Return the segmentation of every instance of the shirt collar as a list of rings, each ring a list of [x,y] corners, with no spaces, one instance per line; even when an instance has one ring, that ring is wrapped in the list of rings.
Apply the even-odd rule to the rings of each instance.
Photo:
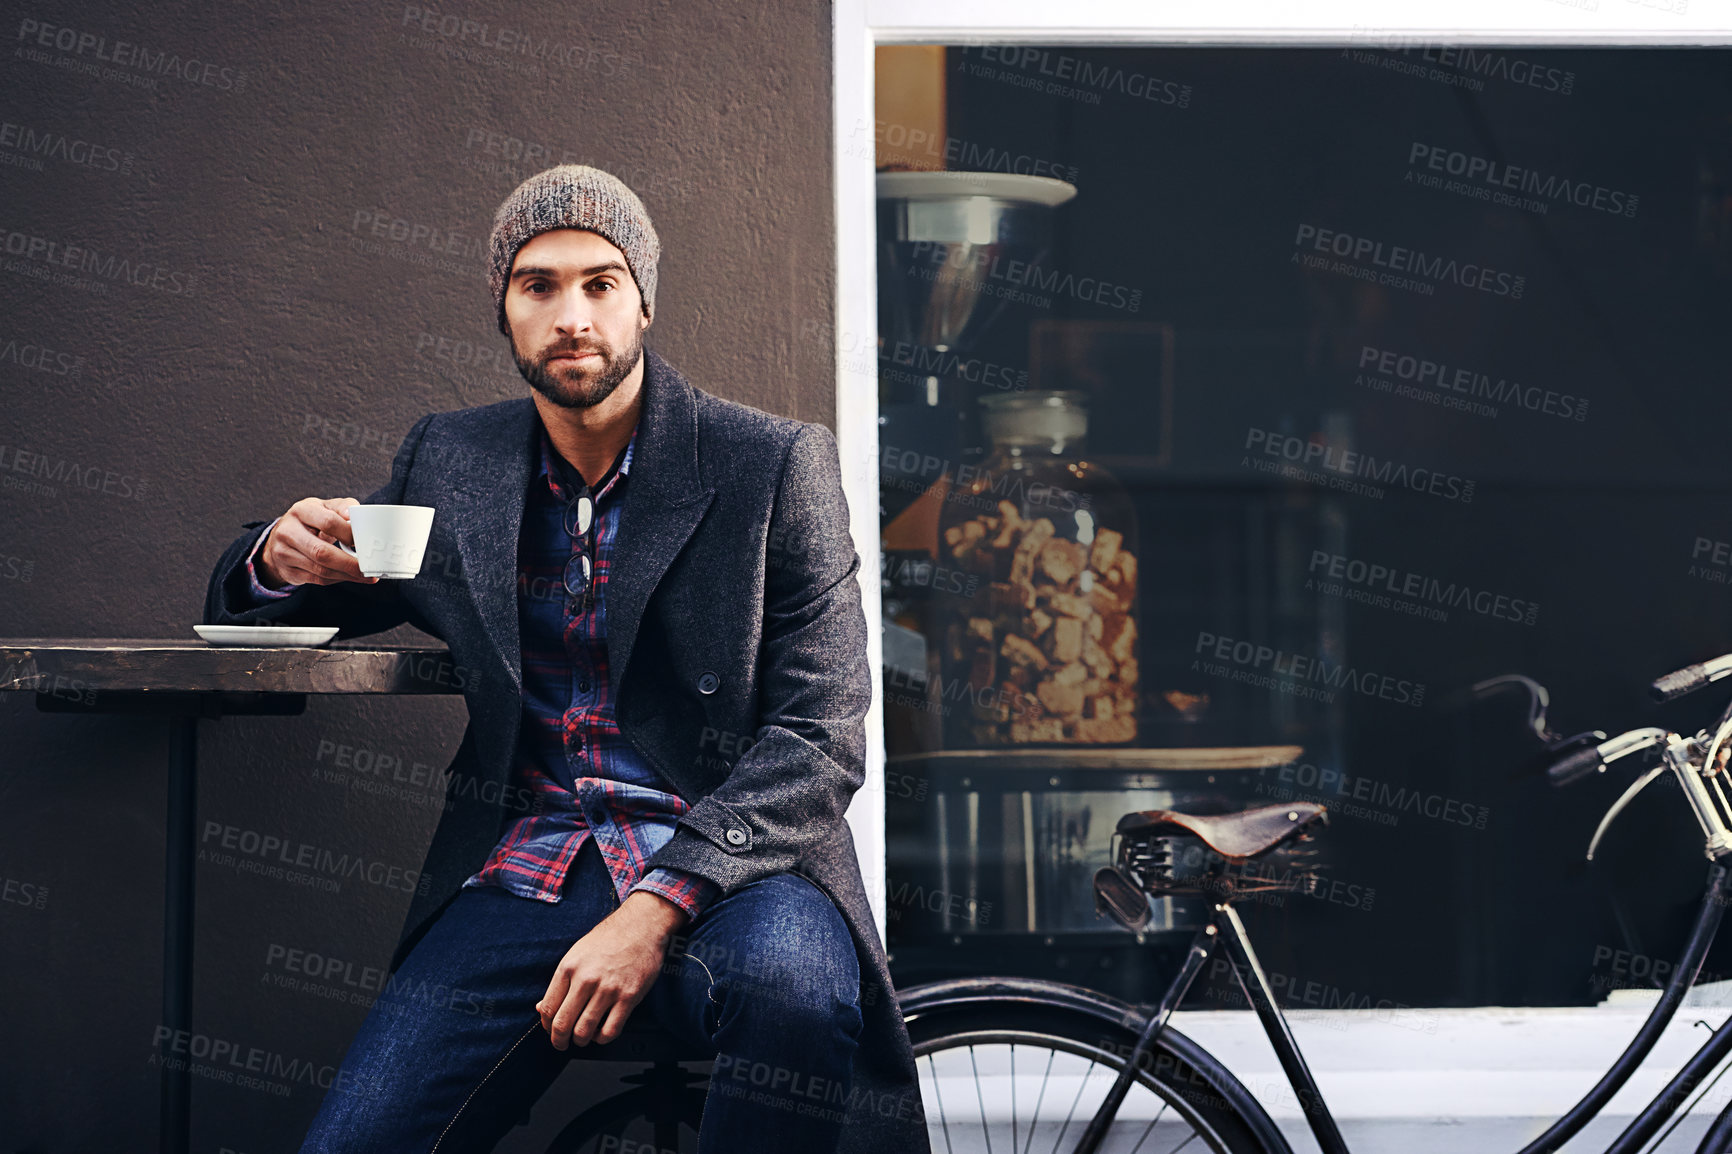
[[[578,474],[554,447],[543,422],[537,421],[540,456],[537,478],[543,481],[556,500],[565,501],[576,493],[581,483]],[[617,479],[628,474],[634,451],[638,425],[634,425],[632,433],[615,470],[596,493],[597,499],[612,489]]]

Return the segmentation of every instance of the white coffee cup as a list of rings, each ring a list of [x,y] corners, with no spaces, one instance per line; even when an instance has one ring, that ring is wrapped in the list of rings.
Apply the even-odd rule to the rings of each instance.
[[[417,576],[422,564],[435,510],[429,506],[357,504],[348,508],[347,512],[356,545],[354,549],[338,541],[339,548],[357,557],[363,576],[383,578],[411,579]]]

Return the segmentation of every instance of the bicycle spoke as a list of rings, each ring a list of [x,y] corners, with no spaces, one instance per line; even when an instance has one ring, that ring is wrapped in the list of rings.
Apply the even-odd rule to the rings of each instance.
[[[1093,1070],[1098,1063],[1090,1057],[1088,1067],[1078,1088],[1077,1094],[1055,1140],[1051,1154],[1057,1154],[1062,1138],[1074,1116],[1076,1107],[1079,1102],[1087,1082]]]
[[[929,1067],[932,1073],[934,1088],[934,1097],[939,1109],[941,1125],[945,1140],[946,1154],[953,1154],[947,1120],[942,1104],[941,1090],[936,1067],[936,1062],[932,1055],[928,1055]]]
[[[991,1154],[990,1127],[985,1110],[983,1094],[975,1051],[975,1047],[971,1044],[969,1048],[970,1061],[974,1076],[975,1084],[982,1123],[983,1135],[986,1146],[986,1154]],[[1014,1097],[1014,1085],[1012,1091]]]
[[[1141,1148],[1143,1144],[1170,1104],[1170,1103],[1163,1101],[1160,1109],[1149,1123],[1135,1145],[1130,1152],[1130,1154],[1136,1154]]]
[[[1052,1064],[1056,1056],[1057,1051],[1049,1050],[1046,1068],[1044,1073],[1031,1124],[1030,1137],[1025,1145],[1024,1154],[1031,1148],[1037,1125],[1040,1107],[1044,1099],[1044,1093],[1049,1081]]]
[[[1068,1154],[1077,1144],[1071,1133],[1074,1124],[1080,1137],[1107,1100],[1092,1089],[1096,1068],[1106,1071],[1109,1084],[1126,1068],[1122,1059],[1099,1045],[1059,1037],[1054,1046],[1033,1033],[983,1031],[955,1036],[952,1046],[934,1049],[917,1043],[916,1054],[928,1064],[921,1076],[928,1121],[936,1117],[945,1141],[932,1137],[934,1154]],[[1101,1154],[1185,1154],[1238,1149],[1207,1118],[1194,1116],[1183,1099],[1181,1087],[1137,1071],[1102,1137]],[[1048,1053],[1037,1080],[1025,1056],[1030,1048]],[[1002,1121],[1001,1112],[1010,1116],[1010,1143],[992,1134]],[[969,1096],[962,1079],[973,1079],[973,1107],[953,1101],[958,1093]],[[1059,1113],[1063,1085],[1076,1081],[1064,1113]],[[1028,1082],[1036,1082],[1032,1106],[1026,1099]],[[945,1102],[940,1083],[949,1083],[951,1102]],[[1055,1098],[1050,1116],[1045,1107],[1049,1089]]]

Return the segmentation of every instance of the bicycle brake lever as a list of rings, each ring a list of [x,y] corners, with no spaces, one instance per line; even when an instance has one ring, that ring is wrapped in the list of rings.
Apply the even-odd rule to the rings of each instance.
[[[1665,771],[1667,766],[1663,763],[1655,766],[1634,781],[1609,809],[1602,819],[1592,838],[1587,854],[1587,860],[1591,862],[1604,834],[1615,819],[1637,795]]]

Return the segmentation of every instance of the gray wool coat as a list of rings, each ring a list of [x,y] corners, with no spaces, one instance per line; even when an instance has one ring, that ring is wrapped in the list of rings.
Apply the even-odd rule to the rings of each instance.
[[[863,780],[870,673],[866,628],[835,438],[825,426],[785,418],[705,393],[646,348],[643,407],[608,592],[607,649],[610,687],[621,731],[692,807],[650,865],[684,869],[729,890],[777,871],[799,871],[830,896],[851,929],[860,963],[864,1025],[841,1149],[874,1154],[929,1150],[914,1063],[844,812]],[[390,479],[362,503],[430,505],[436,509],[427,556],[445,559],[411,580],[305,585],[290,596],[252,609],[244,562],[268,521],[256,521],[223,552],[210,580],[203,622],[340,625],[338,640],[373,634],[407,622],[447,643],[470,721],[449,772],[452,788],[423,865],[430,883],[413,899],[391,962],[393,971],[466,879],[482,865],[514,811],[503,803],[523,712],[517,597],[517,543],[533,461],[536,409],[528,396],[486,406],[425,415],[411,428],[393,460]]]

